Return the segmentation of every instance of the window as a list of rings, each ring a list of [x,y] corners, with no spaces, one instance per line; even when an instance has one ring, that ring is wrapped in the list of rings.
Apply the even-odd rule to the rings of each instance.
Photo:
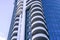
[[[26,11],[26,20],[25,24],[26,22],[25,30],[26,28],[25,33],[26,31],[25,37],[26,35],[25,40],[29,40],[31,33],[31,27],[30,29],[31,25],[31,24],[30,20],[31,22],[30,17],[30,10],[28,8]]]

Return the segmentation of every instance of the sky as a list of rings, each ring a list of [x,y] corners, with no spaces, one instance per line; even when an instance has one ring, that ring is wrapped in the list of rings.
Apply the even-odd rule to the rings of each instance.
[[[0,0],[0,40],[7,40],[7,38],[8,34],[11,21],[13,11],[14,5],[14,0]]]

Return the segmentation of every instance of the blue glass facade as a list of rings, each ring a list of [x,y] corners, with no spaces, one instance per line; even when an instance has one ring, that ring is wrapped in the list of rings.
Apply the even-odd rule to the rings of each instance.
[[[31,40],[31,28],[30,25],[31,27],[31,23],[30,20],[31,22],[30,15],[30,10],[28,8],[26,11],[26,16],[25,25],[26,23],[25,28],[25,40]]]
[[[60,40],[60,0],[42,0],[43,8],[46,21],[49,33],[50,39],[51,40]]]

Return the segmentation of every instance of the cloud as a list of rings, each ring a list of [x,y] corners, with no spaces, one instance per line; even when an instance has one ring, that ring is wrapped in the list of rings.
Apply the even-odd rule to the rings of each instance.
[[[5,38],[1,36],[0,35],[0,40],[6,40],[6,38]]]
[[[4,36],[4,33],[0,32],[0,40],[6,40],[6,36]]]

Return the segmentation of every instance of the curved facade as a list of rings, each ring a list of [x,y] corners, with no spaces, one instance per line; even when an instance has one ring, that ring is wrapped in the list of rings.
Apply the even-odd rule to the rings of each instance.
[[[17,0],[15,0],[15,3],[14,3],[14,10],[13,10],[12,20],[11,20],[10,29],[9,29],[8,37],[7,40],[11,40],[11,39],[16,34],[12,35],[12,30],[14,28],[14,23],[15,23],[16,7],[18,6],[16,4],[17,4]],[[12,36],[11,35],[12,35]]]
[[[14,24],[13,24],[13,28],[12,29],[11,28],[9,32],[11,32],[11,34],[9,33],[9,35],[8,35],[8,40],[49,40],[49,34],[48,34],[48,30],[47,30],[46,22],[45,22],[45,18],[44,19],[43,8],[42,8],[42,3],[41,3],[41,0],[15,0],[16,1],[16,4],[15,5],[16,5],[16,8],[15,8],[16,10],[15,9]],[[11,38],[9,39],[9,37]],[[12,21],[13,22],[13,21]],[[11,31],[12,31],[12,32]],[[10,37],[11,36],[11,37]]]
[[[12,36],[11,40],[20,40],[18,39],[19,33],[18,35],[19,31],[17,30],[21,30],[18,28],[22,26],[19,25],[19,21],[23,20],[21,19],[22,17],[23,5],[23,1],[19,1],[19,0],[17,2],[16,13],[15,21],[14,26],[12,30],[13,31],[11,36]]]
[[[42,3],[41,3],[41,0],[27,0],[27,2],[26,2],[27,4],[26,4],[26,14],[31,14],[28,17],[31,17],[27,19],[30,19],[30,22],[29,21],[30,25],[28,27],[30,27],[31,30],[30,30],[31,33],[30,33],[30,38],[26,38],[26,40],[29,39],[29,40],[49,40],[49,35],[47,30],[46,23],[44,19],[44,14],[43,14]],[[26,33],[27,37],[29,36]],[[29,33],[29,32],[26,32]],[[28,25],[28,24],[27,24]],[[27,30],[27,29],[26,29]],[[30,39],[31,38],[31,39]]]
[[[20,37],[20,32],[21,30],[20,31],[21,27],[20,29],[21,25],[20,27],[21,23],[18,22],[21,22],[22,18],[23,11],[22,13],[23,9],[23,1],[19,0],[15,0],[15,4],[14,11],[13,15],[14,15],[12,18],[11,26],[9,27],[11,27],[8,35],[8,39],[6,40],[20,40],[19,35]],[[13,20],[13,18],[14,18],[14,19]],[[12,29],[11,30],[11,28],[12,28]],[[11,33],[10,34],[10,32],[11,32]]]

